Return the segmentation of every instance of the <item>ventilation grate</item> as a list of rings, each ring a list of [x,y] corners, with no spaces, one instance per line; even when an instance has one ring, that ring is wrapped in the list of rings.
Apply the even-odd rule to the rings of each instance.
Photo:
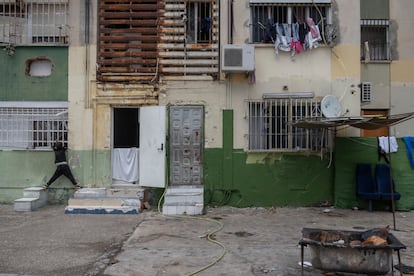
[[[371,102],[372,96],[372,83],[370,82],[362,82],[361,87],[361,102]]]

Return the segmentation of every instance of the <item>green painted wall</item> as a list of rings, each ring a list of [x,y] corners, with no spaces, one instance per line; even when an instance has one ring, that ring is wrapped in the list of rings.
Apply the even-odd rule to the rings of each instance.
[[[0,203],[12,203],[15,199],[23,197],[23,188],[43,185],[52,175],[55,169],[53,151],[0,151]],[[110,160],[110,151],[68,151],[67,156],[69,164],[76,179],[83,185],[90,187],[109,187],[111,179]],[[48,197],[49,203],[66,204],[67,200],[73,193],[73,186],[67,178],[63,176],[54,182],[48,192]]]
[[[222,148],[208,148],[204,150],[204,169],[205,205],[226,205],[238,207],[305,206],[318,206],[322,204],[333,204],[339,208],[366,207],[365,203],[357,199],[355,193],[355,168],[357,163],[371,163],[375,165],[378,161],[376,138],[336,138],[334,158],[331,163],[328,156],[285,154],[277,153],[247,153],[242,149],[232,149],[229,153],[226,145]],[[50,178],[55,169],[53,151],[0,151],[0,203],[11,203],[16,199],[22,197],[22,190],[27,187],[41,185]],[[84,185],[91,187],[109,187],[111,182],[111,167],[110,150],[104,151],[69,151],[67,155],[69,163],[76,178]],[[403,195],[396,205],[398,210],[414,210],[414,169],[410,167],[404,142],[398,138],[399,150],[391,155],[392,170],[397,190]],[[72,185],[65,177],[61,177],[54,183],[49,191],[49,203],[64,204],[73,193]],[[375,204],[374,209],[386,208],[381,204]],[[232,118],[232,112],[226,113],[226,120]]]
[[[68,47],[16,47],[14,55],[10,56],[4,51],[2,46],[0,53],[0,82],[1,86],[0,93],[0,101],[67,101],[68,81]],[[38,58],[36,57],[45,57],[51,60],[53,65],[52,74],[46,77],[34,77],[26,75],[26,60]]]
[[[335,206],[342,208],[351,208],[355,206],[365,208],[366,204],[357,199],[355,193],[355,169],[357,163],[372,163],[373,173],[375,164],[385,162],[383,158],[379,160],[377,152],[377,138],[372,138],[337,138],[335,148],[335,184],[334,188],[335,202]],[[395,204],[398,210],[414,210],[414,170],[410,165],[408,160],[406,147],[402,139],[397,139],[398,143],[398,151],[391,154],[391,168],[397,191],[401,194],[401,199]],[[380,203],[376,203],[373,208],[382,209],[388,206]]]
[[[205,202],[212,205],[230,205],[239,207],[254,206],[268,207],[273,206],[302,206],[319,205],[333,200],[333,169],[329,167],[329,159],[320,159],[320,156],[312,155],[306,156],[302,155],[271,153],[247,153],[241,149],[233,149],[233,110],[223,110],[223,149],[204,149],[204,168]]]
[[[318,156],[312,156],[266,153],[249,154],[240,149],[233,150],[231,157],[233,170],[227,171],[222,158],[223,154],[223,149],[206,149],[204,162],[205,203],[211,205],[229,205],[239,207],[257,206],[261,207],[280,206],[312,206],[333,202],[333,169],[328,167],[329,159],[322,159]],[[231,174],[232,183],[225,183],[226,174]]]

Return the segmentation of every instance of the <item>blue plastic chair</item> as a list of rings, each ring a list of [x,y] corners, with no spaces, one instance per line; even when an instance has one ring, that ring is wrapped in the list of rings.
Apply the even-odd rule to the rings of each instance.
[[[395,184],[393,179],[392,178],[390,170],[390,166],[387,164],[377,164],[376,167],[375,178],[377,183],[378,191],[380,195],[381,200],[385,200],[390,201],[394,198],[394,200],[399,200],[401,197],[400,193],[396,192],[395,189]],[[392,193],[390,182],[391,180],[392,186],[393,191]]]
[[[378,194],[377,186],[373,178],[371,164],[359,163],[356,167],[356,187],[357,197],[364,200],[368,201],[368,210],[372,212],[372,200],[381,200],[379,192]]]

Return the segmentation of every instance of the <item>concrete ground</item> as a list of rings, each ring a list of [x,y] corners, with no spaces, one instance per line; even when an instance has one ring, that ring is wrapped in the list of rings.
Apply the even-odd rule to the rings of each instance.
[[[414,212],[396,212],[395,217],[397,231],[393,230],[393,216],[391,212],[373,212],[328,208],[246,208],[240,209],[228,207],[207,208],[206,215],[195,217],[166,217],[154,210],[147,210],[137,215],[63,215],[64,206],[48,206],[34,212],[24,213],[13,211],[13,206],[0,205],[0,274],[35,275],[146,275],[249,275],[294,276],[301,275],[301,261],[299,241],[302,236],[301,230],[306,227],[315,228],[362,231],[377,227],[391,226],[391,233],[408,248],[400,252],[402,263],[414,266]],[[304,275],[324,275],[325,273],[311,267],[306,267]],[[310,248],[305,248],[305,263],[310,261]],[[397,263],[397,254],[393,254],[395,263]]]
[[[0,205],[0,275],[20,275],[55,276],[101,275],[106,266],[119,251],[123,243],[133,232],[143,217],[136,215],[74,215],[64,214],[64,205],[49,205],[33,212],[15,212],[13,205]]]

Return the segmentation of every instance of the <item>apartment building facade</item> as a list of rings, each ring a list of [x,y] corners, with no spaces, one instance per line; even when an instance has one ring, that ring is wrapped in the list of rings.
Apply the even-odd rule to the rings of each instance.
[[[47,129],[44,147],[38,146],[37,128],[16,124],[18,129],[30,129],[28,136],[33,139],[19,148],[15,143],[20,134],[2,141],[1,162],[8,165],[1,171],[8,183],[2,184],[6,196],[1,200],[6,202],[18,197],[23,187],[38,186],[53,173],[53,155],[45,148],[55,139],[67,139],[69,161],[76,178],[87,187],[140,186],[150,189],[170,187],[202,187],[205,204],[226,204],[234,206],[299,206],[334,204],[339,207],[357,206],[361,204],[355,196],[355,164],[359,162],[377,162],[377,136],[390,134],[399,138],[411,135],[413,122],[409,121],[375,132],[349,127],[305,129],[295,127],[292,122],[302,119],[327,117],[356,117],[376,114],[389,115],[410,112],[412,108],[411,95],[414,79],[409,73],[413,65],[413,55],[409,50],[414,40],[409,28],[411,21],[408,7],[414,7],[409,0],[388,1],[382,0],[314,0],[176,1],[53,1],[23,1],[27,17],[12,15],[19,5],[16,1],[1,1],[2,21],[25,27],[19,31],[26,41],[13,41],[13,32],[3,33],[3,57],[9,61],[1,69],[7,85],[2,91],[2,108],[10,117],[8,106],[53,104],[52,121],[63,134]],[[403,142],[399,140],[401,150],[393,155],[397,188],[403,195],[399,203],[401,209],[412,209],[414,201],[409,195],[409,184],[412,174]],[[36,2],[41,14],[59,14],[58,3],[65,6],[66,23],[54,18],[55,29],[62,33],[39,37],[34,30],[36,19],[34,14]],[[56,183],[55,196],[63,201],[70,195],[66,191],[70,184],[63,178]],[[2,127],[2,137],[17,127],[6,119],[7,130]],[[35,126],[34,119],[25,119],[28,125]],[[64,121],[55,124],[55,116]]]

